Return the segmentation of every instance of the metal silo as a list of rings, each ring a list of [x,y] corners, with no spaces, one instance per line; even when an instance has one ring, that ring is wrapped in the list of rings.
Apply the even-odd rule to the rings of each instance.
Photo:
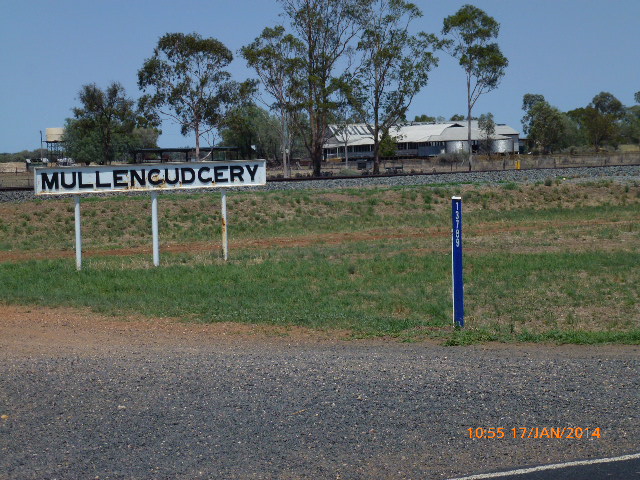
[[[492,140],[491,145],[491,149],[492,153],[509,153],[513,152],[513,140],[509,138],[501,139]]]
[[[467,144],[468,142],[464,140],[457,140],[453,141],[446,141],[446,153],[455,153],[468,152]]]

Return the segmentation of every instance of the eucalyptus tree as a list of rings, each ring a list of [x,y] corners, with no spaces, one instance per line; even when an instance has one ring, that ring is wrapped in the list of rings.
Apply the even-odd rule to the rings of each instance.
[[[183,135],[194,134],[196,145],[196,158],[199,159],[201,138],[221,125],[228,111],[250,95],[255,86],[251,81],[239,82],[233,81],[227,68],[233,59],[231,51],[221,42],[214,38],[203,38],[199,34],[167,33],[159,39],[152,57],[146,59],[142,67],[138,72],[138,86],[145,94],[140,101],[141,106],[170,117],[179,124]]]
[[[231,110],[227,116],[224,123],[219,130],[220,135],[224,144],[238,146],[240,154],[243,158],[251,158],[256,155],[260,158],[264,158],[270,162],[276,160],[281,149],[281,138],[278,131],[279,125],[279,119],[266,110],[254,104],[246,104]]]
[[[140,116],[138,111],[134,108],[135,102],[127,96],[124,88],[119,82],[114,82],[103,90],[94,83],[81,86],[78,96],[81,106],[73,108],[74,117],[66,120],[64,137],[66,154],[78,162],[85,163],[96,162],[102,164],[107,164],[124,158],[131,148],[150,145],[143,145],[142,136],[136,133],[137,127],[150,127],[151,132],[156,124],[153,118],[147,119]],[[153,134],[149,141],[154,142]]]
[[[624,116],[621,122],[621,136],[625,143],[638,144],[640,143],[640,105],[634,105],[627,108]],[[640,92],[636,92],[634,96],[636,103],[640,104]]]
[[[540,94],[530,94],[528,93],[523,96],[522,110],[526,113],[521,120],[523,128],[523,134],[528,135],[533,125],[534,119],[532,114],[532,110],[535,105],[539,103],[546,102],[545,97]]]
[[[591,103],[585,107],[579,108],[568,112],[569,116],[576,121],[585,135],[589,143],[597,150],[605,144],[617,145],[619,139],[621,123],[625,114],[625,109],[621,102],[609,92],[601,92],[593,98]]]
[[[496,125],[494,119],[493,113],[488,113],[486,114],[481,114],[478,120],[478,127],[482,135],[482,141],[484,149],[486,153],[491,154],[491,142],[495,136],[496,130]]]
[[[296,99],[303,86],[302,72],[304,67],[304,63],[301,57],[303,49],[302,42],[292,35],[287,34],[283,26],[266,27],[260,35],[250,44],[241,49],[241,54],[246,60],[248,65],[255,70],[265,90],[275,100],[269,107],[278,112],[280,120],[279,127],[282,161],[285,177],[290,177],[290,154],[292,146],[291,127],[292,120],[296,119]]]
[[[564,146],[568,143],[568,134],[571,127],[571,120],[563,113],[548,103],[543,95],[539,94],[524,94],[522,108],[525,114],[522,120],[523,132],[541,153],[550,153]]]
[[[611,115],[612,119],[619,120],[624,115],[625,109],[624,105],[612,94],[608,92],[601,92],[592,99],[591,105],[604,115]]]
[[[436,117],[430,116],[426,114],[422,114],[420,115],[416,115],[414,118],[414,122],[435,123],[436,123]]]
[[[312,162],[314,175],[320,175],[323,156],[323,145],[327,137],[327,126],[332,111],[336,105],[336,93],[339,87],[335,80],[338,69],[343,71],[349,68],[349,56],[352,51],[354,43],[360,32],[362,23],[361,18],[368,11],[368,7],[372,0],[278,0],[282,6],[292,34],[297,40],[300,46],[299,59],[301,67],[299,71],[302,78],[294,94],[296,110],[305,112],[305,122],[295,122],[294,124],[303,137]]]
[[[497,38],[500,26],[496,20],[477,7],[470,5],[464,5],[454,15],[444,18],[442,33],[449,37],[446,47],[450,54],[457,59],[465,72],[466,77],[467,97],[468,144],[469,156],[469,169],[472,168],[471,126],[472,110],[476,102],[481,95],[496,89],[505,73],[508,62],[507,58],[503,55],[498,45],[493,40]]]
[[[342,80],[343,91],[362,123],[366,125],[373,139],[374,173],[379,173],[381,140],[389,136],[390,129],[404,119],[413,99],[427,83],[430,70],[436,65],[438,60],[434,55],[433,50],[439,47],[439,41],[434,35],[421,32],[414,35],[409,33],[410,24],[423,14],[415,4],[402,0],[374,0],[366,16],[362,17],[362,34],[357,49],[361,56],[361,65],[350,75],[346,75]]]
[[[533,121],[529,133],[529,137],[539,149],[541,153],[551,153],[561,147],[565,144],[565,134],[568,124],[563,113],[545,101],[538,103],[532,107],[531,113]]]

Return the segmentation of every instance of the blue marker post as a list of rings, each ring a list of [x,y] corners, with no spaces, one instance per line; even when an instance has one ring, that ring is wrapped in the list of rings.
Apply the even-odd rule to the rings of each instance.
[[[464,327],[464,295],[463,272],[462,228],[462,198],[453,196],[452,199],[452,273],[453,295],[453,315],[454,325],[460,327]]]

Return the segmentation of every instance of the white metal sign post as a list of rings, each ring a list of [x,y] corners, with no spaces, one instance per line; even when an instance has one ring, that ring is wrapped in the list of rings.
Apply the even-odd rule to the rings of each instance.
[[[226,187],[260,186],[266,184],[266,160],[247,160],[247,161],[179,163],[144,165],[122,165],[85,167],[36,168],[34,172],[35,195],[83,194],[117,192],[147,191],[151,192],[152,212],[153,262],[158,267],[160,259],[159,248],[158,203],[157,195],[159,191],[211,188],[221,188],[222,232],[223,256],[228,259]],[[76,267],[80,271],[82,260],[82,243],[80,223],[80,196],[75,197],[75,231]]]
[[[158,216],[158,198],[157,191],[151,191],[152,207],[152,234],[153,256],[153,263],[155,267],[159,266],[160,259],[159,248],[159,239]]]
[[[76,262],[76,268],[78,271],[81,270],[82,262],[82,247],[81,224],[80,196],[75,196],[75,214],[74,212],[75,219],[75,240]]]
[[[228,244],[227,221],[227,201],[226,190],[222,189],[221,192],[221,213],[222,222],[221,226],[222,234],[222,244],[223,258],[226,262],[228,259]]]

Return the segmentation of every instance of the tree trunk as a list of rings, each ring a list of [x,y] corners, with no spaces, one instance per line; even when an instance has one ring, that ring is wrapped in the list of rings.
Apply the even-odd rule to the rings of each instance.
[[[290,177],[290,168],[287,149],[288,145],[287,125],[286,115],[283,109],[281,112],[281,143],[282,155],[283,171],[285,179]]]
[[[312,157],[311,159],[313,167],[313,177],[321,177],[321,169],[323,156],[322,147],[322,143],[314,142],[312,149]]]
[[[195,161],[199,161],[200,155],[200,143],[199,124],[196,123],[195,128],[195,140],[196,144],[195,153]]]
[[[374,126],[373,130],[374,150],[373,174],[378,175],[380,172],[380,144],[382,137],[380,130],[379,115],[379,107],[380,109],[379,100],[380,96],[376,93],[374,103]],[[376,88],[376,92],[378,93],[378,88]],[[376,73],[376,78],[378,75]]]
[[[346,139],[344,145],[345,164],[345,169],[348,169],[349,167],[348,160],[349,162],[348,153],[348,139]]]
[[[471,86],[470,77],[468,74],[467,79],[467,84],[468,106],[468,113],[467,117],[468,129],[468,153],[469,171],[473,170],[472,169],[472,150],[471,127],[472,109],[471,100]]]
[[[323,112],[316,111],[313,116],[311,125],[312,127],[311,159],[313,168],[313,176],[320,177],[322,172],[321,172],[323,157],[323,143],[324,139],[323,120]]]
[[[373,166],[373,174],[377,174],[376,175],[380,173],[380,143],[376,136],[374,139]]]

